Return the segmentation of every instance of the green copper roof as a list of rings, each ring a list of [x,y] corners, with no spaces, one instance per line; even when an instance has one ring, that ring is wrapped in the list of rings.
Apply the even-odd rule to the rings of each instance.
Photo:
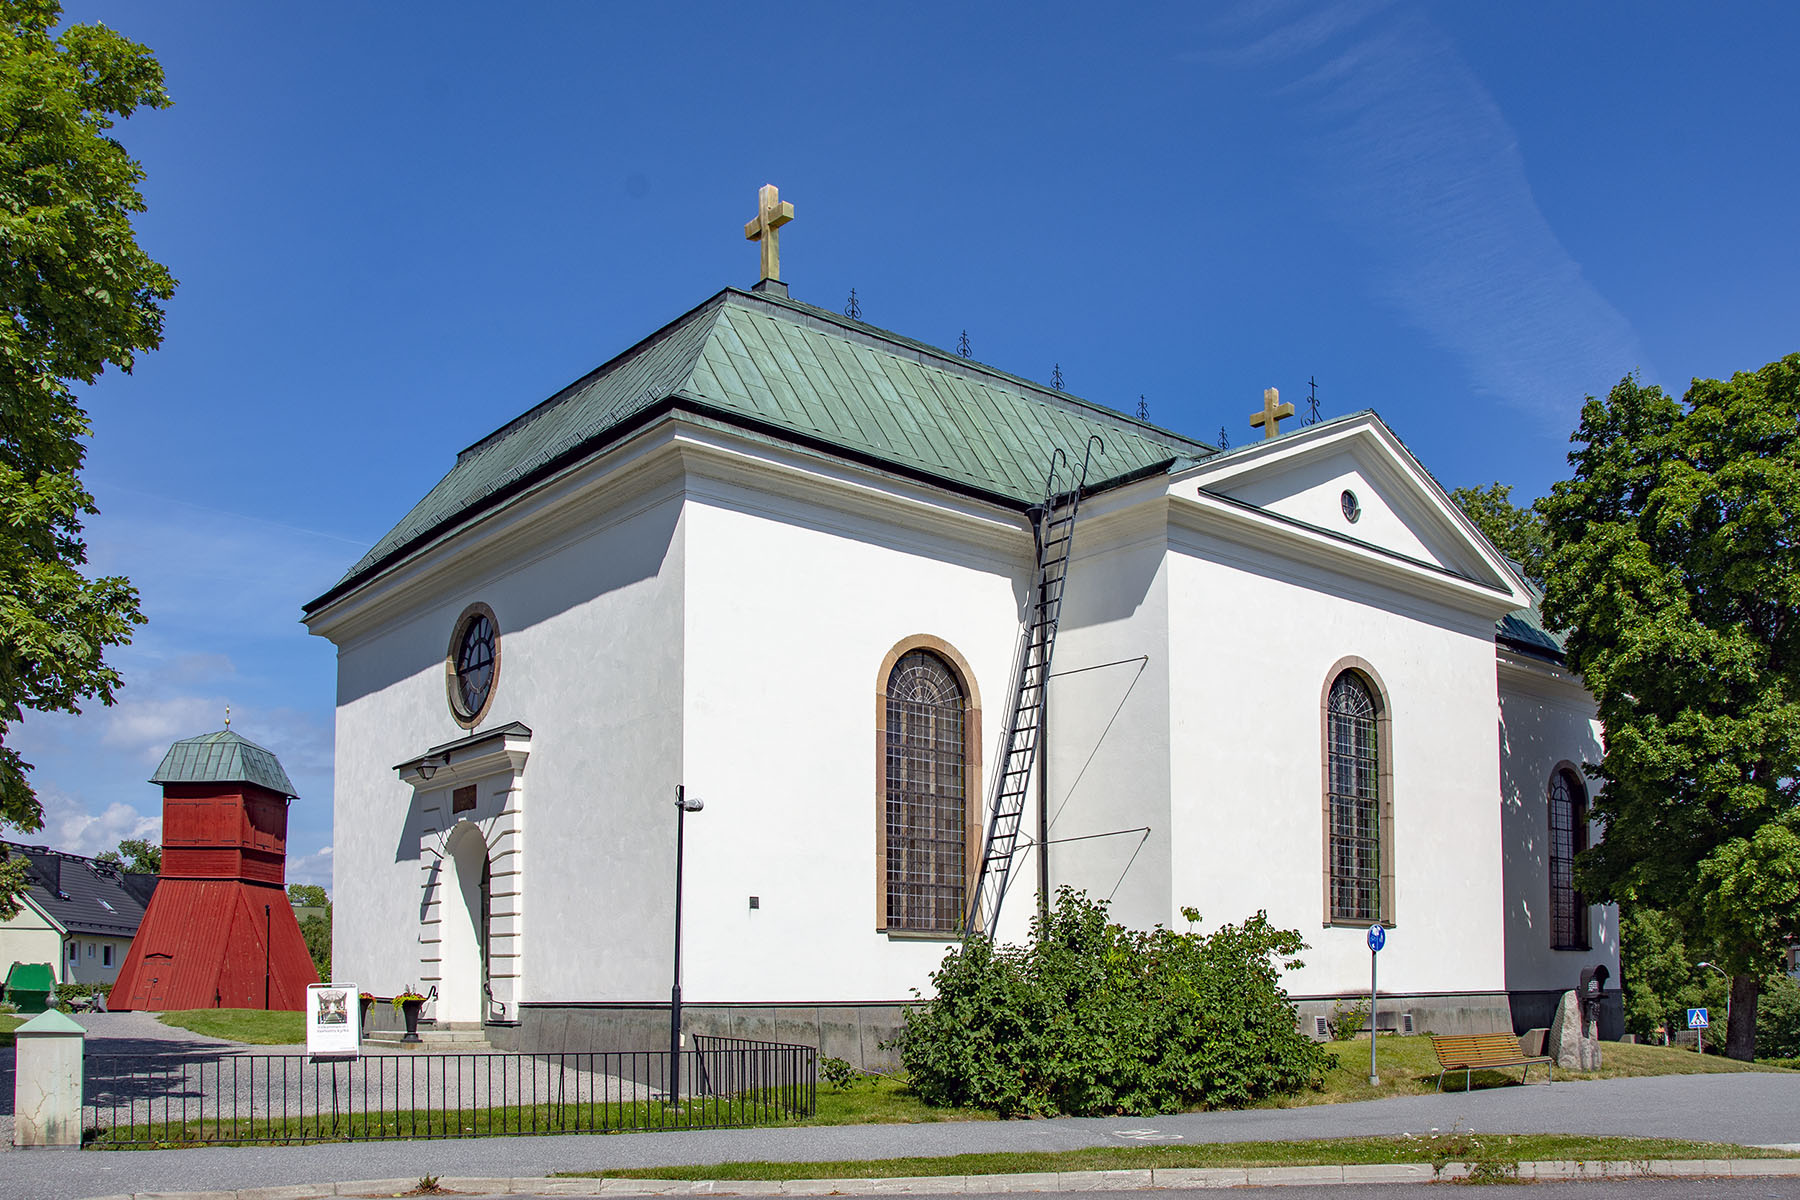
[[[178,741],[171,745],[150,781],[154,783],[199,782],[247,782],[290,797],[297,796],[275,754],[228,729]]]
[[[1497,623],[1496,634],[1497,638],[1519,649],[1562,662],[1565,656],[1565,645],[1562,635],[1546,626],[1539,607],[1543,594],[1531,581],[1526,580],[1532,599],[1532,606],[1509,613]],[[1521,579],[1524,571],[1520,568]]]
[[[1090,469],[1090,486],[1216,452],[1212,447],[938,349],[783,297],[728,289],[461,453],[451,471],[325,595],[308,607],[314,609],[422,542],[479,515],[538,478],[597,452],[671,408],[1019,505],[1041,501],[1049,460],[1058,447],[1078,465],[1090,434],[1102,437],[1105,449]]]

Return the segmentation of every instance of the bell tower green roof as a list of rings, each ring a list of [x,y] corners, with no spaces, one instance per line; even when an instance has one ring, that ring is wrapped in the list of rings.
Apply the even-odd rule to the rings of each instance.
[[[173,742],[150,781],[156,783],[238,782],[253,784],[292,798],[298,796],[274,753],[228,729]]]

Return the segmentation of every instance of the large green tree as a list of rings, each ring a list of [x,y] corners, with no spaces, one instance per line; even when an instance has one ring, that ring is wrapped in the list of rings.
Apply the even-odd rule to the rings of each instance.
[[[42,811],[27,780],[28,765],[5,739],[24,711],[75,712],[90,698],[111,704],[120,676],[105,660],[106,650],[125,643],[143,619],[136,592],[123,577],[87,578],[81,520],[97,510],[80,477],[90,423],[72,388],[93,382],[108,366],[129,372],[137,355],[161,344],[163,309],[176,281],[136,243],[131,214],[143,211],[142,169],[109,131],[136,110],[168,106],[161,67],[147,49],[98,24],[58,27],[62,12],[55,0],[0,0],[0,248],[0,556],[0,820],[30,832],[42,826]],[[6,873],[0,871],[0,910],[12,902]]]
[[[159,844],[143,839],[123,839],[116,850],[105,851],[96,856],[97,861],[114,863],[133,873],[159,874],[161,869],[162,848]]]
[[[1597,771],[1608,783],[1594,804],[1606,836],[1577,863],[1583,891],[1602,900],[1652,896],[1681,922],[1689,953],[1701,953],[1733,974],[1730,1055],[1752,1058],[1759,979],[1774,970],[1787,940],[1800,934],[1800,483],[1800,358],[1798,353],[1727,380],[1696,380],[1679,400],[1628,376],[1606,398],[1585,404],[1570,459],[1575,474],[1541,503],[1550,541],[1545,615],[1567,633],[1568,661],[1593,691],[1607,732],[1606,754]]]
[[[1462,487],[1450,493],[1451,498],[1500,551],[1519,564],[1527,578],[1541,589],[1544,584],[1544,562],[1547,546],[1543,517],[1534,506],[1519,507],[1510,501],[1511,486],[1496,482],[1488,487]]]

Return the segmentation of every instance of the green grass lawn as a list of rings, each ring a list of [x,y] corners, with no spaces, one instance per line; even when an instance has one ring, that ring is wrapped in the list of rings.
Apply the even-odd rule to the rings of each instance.
[[[1779,1153],[1725,1144],[1638,1138],[1608,1138],[1561,1135],[1481,1135],[1451,1133],[1442,1135],[1092,1148],[1072,1151],[970,1154],[955,1156],[821,1162],[748,1162],[566,1173],[575,1177],[717,1180],[851,1179],[1148,1168],[1289,1166],[1379,1163],[1479,1163],[1500,1164],[1552,1160],[1607,1161],[1777,1157]]]
[[[1332,1062],[1320,1088],[1266,1101],[1264,1107],[1291,1107],[1435,1092],[1439,1068],[1429,1036],[1381,1037],[1377,1049],[1380,1086],[1368,1085],[1368,1040],[1326,1043]],[[910,1123],[931,1121],[992,1119],[992,1115],[978,1110],[931,1108],[908,1089],[901,1077],[859,1076],[841,1091],[821,1082],[818,1088],[817,1116],[806,1124]],[[1689,1050],[1619,1043],[1604,1043],[1602,1071],[1595,1073],[1555,1071],[1556,1081],[1634,1076],[1776,1070],[1771,1063],[1748,1064],[1716,1056],[1701,1056]],[[1473,1088],[1519,1086],[1519,1070],[1476,1072],[1472,1081]],[[1460,1072],[1444,1076],[1444,1091],[1463,1091],[1464,1077]],[[1547,1073],[1541,1064],[1531,1068],[1532,1086],[1542,1086]]]
[[[1372,1099],[1388,1096],[1429,1093],[1437,1090],[1439,1069],[1429,1035],[1409,1037],[1381,1037],[1377,1047],[1378,1088],[1369,1086],[1369,1044],[1366,1039],[1328,1043],[1325,1047],[1335,1060],[1319,1091],[1308,1091],[1268,1102],[1271,1108]],[[1555,1081],[1678,1074],[1779,1070],[1770,1064],[1751,1064],[1677,1048],[1607,1042],[1602,1045],[1603,1070],[1595,1072],[1554,1071]],[[1471,1087],[1519,1086],[1520,1070],[1474,1072]],[[1445,1091],[1462,1091],[1465,1085],[1462,1072],[1446,1073],[1442,1084]],[[1541,1084],[1546,1076],[1543,1065],[1531,1068],[1532,1087]]]
[[[165,1024],[207,1036],[241,1043],[276,1045],[297,1045],[305,1042],[303,1015],[299,1012],[271,1011],[248,1009],[203,1009],[162,1013],[159,1019]]]
[[[0,1014],[0,1046],[9,1046],[14,1045],[13,1030],[31,1018],[13,1014]]]

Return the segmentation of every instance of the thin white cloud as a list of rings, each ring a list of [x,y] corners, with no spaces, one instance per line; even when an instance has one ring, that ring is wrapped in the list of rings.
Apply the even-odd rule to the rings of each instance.
[[[1296,80],[1275,90],[1300,100],[1311,120],[1319,203],[1376,251],[1385,265],[1373,292],[1464,362],[1476,391],[1537,415],[1561,433],[1587,393],[1602,392],[1626,372],[1649,365],[1631,324],[1586,278],[1537,205],[1517,139],[1504,114],[1447,35],[1418,10],[1402,7],[1372,15],[1368,7],[1319,9],[1255,9],[1231,31],[1243,44],[1222,57],[1266,72],[1272,56],[1294,64]]]
[[[114,848],[124,839],[141,839],[161,843],[161,814],[147,814],[123,802],[115,801],[103,805],[51,786],[38,784],[37,793],[44,812],[44,828],[29,835],[10,829],[4,834],[8,839],[31,845],[40,845],[89,856]]]
[[[332,862],[332,846],[326,845],[314,853],[301,855],[289,855],[286,866],[286,879],[288,883],[316,884],[330,890],[333,885]]]

